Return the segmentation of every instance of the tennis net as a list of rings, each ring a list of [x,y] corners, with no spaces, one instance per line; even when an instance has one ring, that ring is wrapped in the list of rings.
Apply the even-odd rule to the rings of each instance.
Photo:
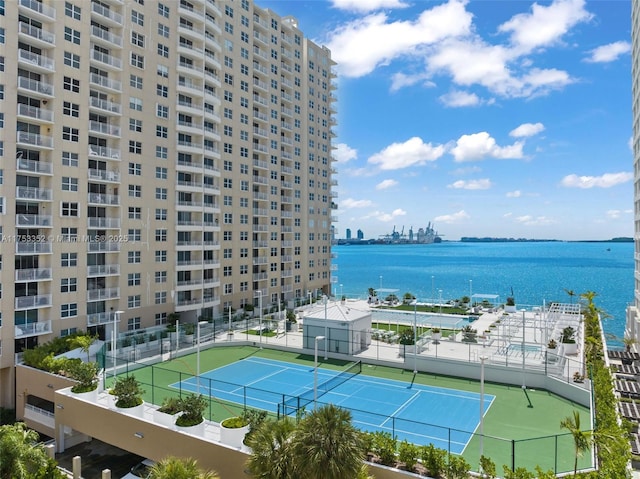
[[[344,370],[317,386],[317,397],[320,397],[361,373],[362,369],[362,361],[358,361]],[[316,394],[313,388],[297,396],[292,397],[283,400],[282,408],[282,412],[286,415],[294,414],[298,411],[314,401]]]

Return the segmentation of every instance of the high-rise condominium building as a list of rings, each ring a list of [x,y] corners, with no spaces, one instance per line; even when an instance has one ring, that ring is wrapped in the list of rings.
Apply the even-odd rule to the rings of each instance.
[[[632,112],[634,171],[634,231],[635,257],[634,304],[627,309],[626,329],[625,336],[640,342],[640,317],[638,313],[640,309],[640,1],[632,0],[632,20],[631,24],[632,30],[631,34],[632,38]]]
[[[328,50],[306,39],[293,17],[282,17],[247,0],[1,0],[0,5],[0,199],[1,256],[0,405],[12,405],[13,366],[18,352],[77,330],[88,330],[108,339],[116,318],[121,332],[162,324],[172,312],[179,312],[181,322],[194,322],[199,316],[214,317],[247,304],[264,306],[330,290],[332,184],[333,64]]]

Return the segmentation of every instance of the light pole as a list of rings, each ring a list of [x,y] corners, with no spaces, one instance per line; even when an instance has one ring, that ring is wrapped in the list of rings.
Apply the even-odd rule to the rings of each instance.
[[[315,361],[314,372],[314,411],[316,408],[317,404],[317,400],[318,390],[317,392],[318,382],[317,378],[318,372],[318,342],[322,340],[326,340],[324,336],[315,336],[315,353],[314,357]]]
[[[197,326],[197,363],[196,367],[197,385],[197,394],[200,394],[200,345],[201,331],[200,329],[202,324],[207,324],[207,321],[198,321]]]
[[[439,312],[441,316],[442,314],[442,291],[440,288],[439,293]]]
[[[417,340],[417,298],[414,298],[414,371],[414,375],[417,374],[417,347],[418,349]]]
[[[480,437],[479,450],[480,458],[483,454],[483,437],[484,415],[484,392],[485,370],[485,360],[488,358],[485,356],[480,356],[481,365],[480,378],[480,420],[479,429]]]
[[[259,307],[260,311],[259,320],[259,326],[260,332],[259,330],[260,341],[259,339],[260,345],[260,349],[262,349],[262,324],[263,318],[262,297],[262,290],[259,290],[254,293],[259,295]]]
[[[325,296],[323,296],[324,306],[324,317],[325,329],[325,333],[324,337],[328,339],[328,323],[327,312],[328,302],[328,298],[325,294]],[[327,356],[328,340],[325,340],[324,344],[325,348],[324,353],[324,360],[327,360]]]
[[[113,376],[115,380],[116,374],[116,365],[117,359],[116,355],[117,349],[117,324],[120,320],[120,315],[125,311],[119,310],[114,313],[113,321],[112,340],[112,344],[113,368]]]
[[[431,278],[432,280],[432,287],[431,302],[433,303],[435,300],[435,287],[434,289],[435,282],[435,278],[432,274]]]
[[[382,290],[382,283],[383,277],[381,274],[379,278],[380,280],[380,290]]]
[[[342,299],[343,295],[343,284],[340,284],[340,299]]]
[[[472,280],[469,280],[469,299],[471,304],[470,304],[472,307]]]
[[[523,383],[522,388],[524,389],[526,388],[525,375],[525,330],[526,322],[525,315],[526,309],[522,309],[522,330],[523,328],[522,337],[522,348],[521,346],[522,352],[521,350],[522,356],[522,370],[523,378],[522,376]]]

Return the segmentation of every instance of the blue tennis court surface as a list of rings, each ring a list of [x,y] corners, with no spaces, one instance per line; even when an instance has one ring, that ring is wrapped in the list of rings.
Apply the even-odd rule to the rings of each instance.
[[[479,423],[480,394],[445,388],[441,388],[367,376],[350,374],[341,379],[341,371],[318,368],[318,404],[332,403],[351,411],[353,422],[356,427],[369,431],[386,431],[397,437],[399,441],[405,440],[419,445],[432,444],[436,447],[458,454],[462,453]],[[294,404],[298,395],[305,399],[297,403],[309,409],[313,408],[314,374],[313,367],[268,359],[251,357],[202,374],[199,380],[195,377],[170,385],[184,391],[197,392],[220,399],[256,408],[277,412],[286,404]],[[495,396],[484,394],[484,414],[490,408]],[[337,386],[327,392],[319,386],[336,381]]]

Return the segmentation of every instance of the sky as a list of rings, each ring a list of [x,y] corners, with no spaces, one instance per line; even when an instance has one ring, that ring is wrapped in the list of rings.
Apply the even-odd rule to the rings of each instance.
[[[633,235],[633,177],[631,101],[630,0],[528,2],[524,0],[478,1],[362,0],[264,1],[256,3],[281,15],[293,15],[306,36],[329,49],[336,66],[334,162],[338,208],[334,213],[338,239],[361,228],[366,239],[374,239],[391,232],[426,227],[430,221],[444,240],[457,240],[464,236],[573,240],[599,240]]]

